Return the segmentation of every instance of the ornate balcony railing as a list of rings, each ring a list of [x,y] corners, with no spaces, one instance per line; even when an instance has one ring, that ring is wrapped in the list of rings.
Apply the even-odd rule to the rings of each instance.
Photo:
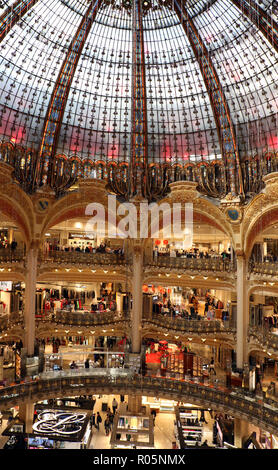
[[[214,160],[210,162],[205,161],[180,163],[150,163],[146,170],[150,183],[154,188],[158,186],[165,187],[170,183],[178,181],[193,181],[198,183],[197,189],[202,193],[212,197],[222,198],[231,191],[227,170],[222,160]],[[58,196],[63,193],[79,179],[99,179],[109,181],[113,186],[113,181],[122,181],[123,187],[127,183],[129,176],[129,162],[125,161],[118,163],[101,160],[93,161],[76,156],[69,158],[64,155],[57,155],[53,159],[49,169],[49,184]],[[36,151],[12,144],[11,142],[3,141],[0,145],[0,161],[9,164],[14,170],[14,175],[25,191],[31,193],[37,190],[43,183],[44,158],[39,159]],[[244,195],[252,195],[258,193],[264,186],[262,176],[278,170],[278,153],[274,151],[254,156],[241,156],[241,168],[243,177]]]
[[[274,262],[275,261],[268,261],[260,262],[252,260],[249,260],[249,272],[253,274],[266,275],[271,275],[278,276],[278,261]]]
[[[252,337],[256,339],[259,343],[261,347],[268,348],[268,349],[272,348],[274,350],[278,350],[278,336],[267,329],[261,326],[249,326],[248,330],[248,334],[249,338]]]
[[[179,318],[171,318],[171,316],[166,316],[159,314],[153,314],[151,319],[143,318],[144,326],[148,325],[178,332],[191,333],[235,333],[236,329],[230,326],[228,321],[214,320],[208,320],[204,319],[198,320]]]
[[[128,261],[126,256],[113,253],[90,253],[74,251],[59,251],[54,250],[46,253],[40,253],[40,261],[43,263],[53,263],[67,265],[86,265],[90,266],[97,265],[126,265]]]
[[[8,330],[13,328],[18,325],[23,326],[24,322],[23,317],[23,315],[16,312],[13,312],[13,313],[1,315],[0,318],[0,332],[4,332]]]
[[[3,263],[11,263],[20,262],[24,261],[25,257],[25,253],[24,250],[16,249],[17,250],[12,250],[9,248],[0,248],[0,264]]]
[[[116,312],[85,313],[71,312],[63,310],[57,310],[54,319],[55,323],[68,325],[89,326],[100,326],[114,324],[122,323],[124,320],[128,320],[128,317],[124,314]]]
[[[103,374],[99,371],[78,371],[74,373],[64,373],[64,371],[53,374],[50,378],[40,379],[30,382],[26,382],[8,387],[0,388],[0,407],[15,406],[29,400],[33,402],[47,398],[66,396],[70,393],[74,393],[99,394],[116,394],[141,395],[162,397],[178,401],[186,401],[190,399],[190,403],[220,411],[248,421],[274,434],[278,434],[278,403],[261,396],[257,396],[241,390],[231,389],[198,383],[188,380],[180,380],[161,377],[154,377],[135,375],[124,373],[125,369],[121,372],[112,374],[110,370],[103,369]]]
[[[164,255],[151,258],[153,257],[145,256],[144,264],[150,266],[159,267],[163,267],[171,269],[179,269],[193,271],[202,271],[229,272],[234,272],[236,269],[236,263],[227,259],[222,259],[221,257],[209,258],[198,258],[176,257],[171,257],[168,255]]]

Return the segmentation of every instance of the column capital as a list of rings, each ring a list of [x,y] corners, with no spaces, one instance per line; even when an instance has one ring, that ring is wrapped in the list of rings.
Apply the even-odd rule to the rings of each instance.
[[[41,240],[39,239],[34,239],[30,241],[27,247],[27,252],[31,250],[36,251],[38,251],[40,247],[41,243]]]
[[[236,255],[237,258],[239,259],[246,260],[246,253],[243,251],[245,250],[239,249],[235,251]]]

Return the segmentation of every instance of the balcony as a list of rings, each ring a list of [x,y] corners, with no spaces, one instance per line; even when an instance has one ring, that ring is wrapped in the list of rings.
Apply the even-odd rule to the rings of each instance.
[[[271,349],[272,350],[277,352],[278,348],[278,335],[273,333],[267,329],[261,326],[249,326],[248,333],[249,338],[253,337],[257,344],[262,348],[268,349],[269,353]]]
[[[123,322],[129,318],[120,313],[111,311],[107,312],[95,313],[85,313],[71,312],[63,310],[57,310],[53,321],[58,324],[78,326],[101,326],[114,324]]]
[[[213,320],[209,320],[203,319],[199,320],[179,318],[172,318],[168,316],[157,314],[153,314],[151,319],[146,319],[148,318],[143,319],[144,326],[151,326],[161,329],[171,331],[178,333],[182,333],[186,334],[190,333],[194,334],[211,333],[222,333],[235,334],[236,330],[234,327],[230,326],[229,321]]]
[[[90,266],[98,265],[102,266],[117,265],[127,265],[127,260],[124,255],[120,255],[113,253],[87,253],[75,251],[54,251],[56,250],[45,253],[40,253],[39,259],[41,263],[51,263],[65,266],[66,265],[85,265]]]
[[[236,270],[236,263],[227,259],[223,260],[221,257],[201,258],[175,257],[171,257],[168,255],[164,255],[156,257],[145,257],[144,262],[145,265],[155,267],[171,269],[176,269],[185,271],[200,272],[198,271],[209,272],[215,272],[234,273]]]
[[[12,250],[9,248],[0,248],[0,264],[11,264],[23,262],[25,259],[25,254],[24,250],[16,249],[17,250]]]
[[[69,372],[59,371],[48,378],[39,377],[36,381],[32,381],[0,388],[0,404],[1,408],[16,406],[28,401],[32,397],[33,402],[45,399],[61,397],[70,394],[106,394],[141,395],[161,397],[178,401],[189,401],[197,406],[206,407],[246,420],[274,434],[278,433],[278,402],[267,398],[263,395],[255,395],[243,389],[229,388],[195,382],[191,380],[180,380],[161,377],[157,376],[153,377],[137,375],[124,370],[119,373],[110,369],[103,369],[103,371],[83,371]]]
[[[274,277],[278,277],[278,261],[264,261],[262,262],[251,260],[249,262],[249,273],[254,275],[256,278],[259,277],[265,277],[263,276],[270,277],[268,276]]]

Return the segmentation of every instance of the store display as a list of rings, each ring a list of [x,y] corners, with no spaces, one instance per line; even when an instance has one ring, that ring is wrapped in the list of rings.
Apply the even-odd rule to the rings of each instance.
[[[110,442],[112,448],[142,448],[146,449],[150,448],[154,448],[154,438],[153,419],[148,415],[141,413],[135,415],[127,411],[124,413],[118,412],[115,414]]]
[[[175,407],[176,421],[176,439],[179,444],[179,448],[183,449],[189,447],[196,446],[197,443],[199,446],[202,440],[203,433],[203,429],[202,422],[198,418],[198,410],[192,410],[182,407]]]

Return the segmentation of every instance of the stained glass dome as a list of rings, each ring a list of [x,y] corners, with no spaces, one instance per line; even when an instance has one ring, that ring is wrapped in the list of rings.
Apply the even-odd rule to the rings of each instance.
[[[276,1],[264,0],[259,2],[240,0],[187,0],[147,0],[142,2],[142,35],[143,53],[141,67],[144,72],[145,112],[148,162],[179,162],[221,159],[223,153],[219,110],[215,105],[214,86],[220,86],[222,105],[228,110],[229,124],[233,130],[239,157],[258,154],[270,150],[277,150],[278,68],[277,33],[278,8]],[[106,0],[100,1],[70,0],[2,1],[0,60],[0,137],[4,140],[38,151],[47,143],[47,117],[52,104],[51,112],[58,115],[59,124],[53,138],[55,154],[94,160],[129,161],[132,130],[133,72],[132,0]],[[194,49],[189,29],[193,25],[202,46],[208,53],[208,66],[200,61],[200,48]],[[78,44],[80,53],[75,55],[76,42],[86,27],[86,33]],[[52,101],[56,90],[63,91],[60,102],[55,95],[55,107]],[[70,80],[65,80],[66,67],[70,67]],[[95,10],[94,15],[87,13],[91,4]],[[186,13],[179,14],[180,3]],[[209,78],[213,72],[215,85]]]

